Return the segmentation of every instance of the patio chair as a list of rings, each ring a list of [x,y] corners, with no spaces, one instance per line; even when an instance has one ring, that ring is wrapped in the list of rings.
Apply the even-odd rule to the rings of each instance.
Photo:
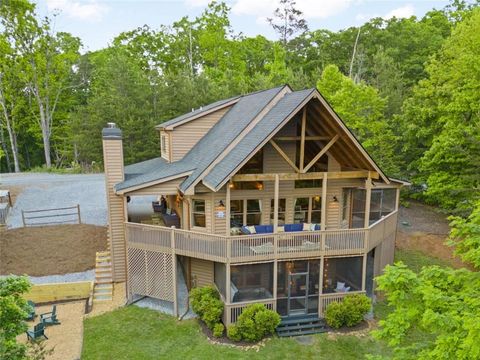
[[[53,305],[52,310],[51,312],[48,312],[40,315],[40,319],[41,321],[45,326],[56,325],[60,324],[60,323],[57,318],[56,307],[56,305]]]
[[[45,334],[44,329],[45,331],[45,325],[43,322],[39,322],[41,323],[36,324],[33,329],[29,330],[26,331],[27,336],[27,340],[35,341],[36,340],[39,338],[44,337],[45,339],[49,339],[48,338]]]
[[[26,320],[29,321],[30,321],[34,320],[37,315],[36,314],[35,307],[35,303],[32,301],[28,300],[27,303],[30,307],[30,312],[29,310],[28,316]]]

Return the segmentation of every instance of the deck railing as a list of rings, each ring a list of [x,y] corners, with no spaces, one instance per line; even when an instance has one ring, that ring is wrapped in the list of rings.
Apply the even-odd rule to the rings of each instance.
[[[319,299],[319,316],[322,317],[324,316],[324,312],[327,306],[332,303],[335,302],[341,302],[347,295],[360,294],[364,294],[367,292],[363,291],[352,291],[348,292],[337,293],[325,294],[320,294]]]
[[[271,299],[267,299],[265,300],[259,300],[227,304],[224,305],[223,322],[225,326],[229,326],[231,324],[235,323],[238,319],[238,318],[246,307],[251,304],[263,304],[268,308],[266,309],[274,310],[275,300]]]
[[[349,255],[362,254],[370,250],[379,244],[396,230],[397,214],[396,211],[372,224],[368,229],[348,229],[276,233],[235,236],[229,236],[198,232],[158,226],[133,223],[126,223],[127,238],[129,247],[133,247],[150,250],[154,250],[220,262],[228,262],[235,263],[290,258],[312,257],[326,255]]]

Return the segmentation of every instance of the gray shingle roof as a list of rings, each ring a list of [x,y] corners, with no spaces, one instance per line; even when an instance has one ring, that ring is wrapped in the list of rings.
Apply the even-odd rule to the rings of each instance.
[[[235,140],[250,123],[273,99],[285,86],[284,86],[246,95],[241,98],[210,130],[185,156],[182,160],[188,163],[197,165],[193,172],[180,186],[180,191],[185,192],[199,178],[212,163],[228,146],[231,142]]]
[[[252,130],[248,132],[242,140],[211,170],[207,176],[203,178],[203,182],[216,189],[220,186],[245,159],[254,154],[255,149],[262,144],[267,137],[272,136],[281,128],[281,125],[288,116],[292,114],[299,105],[315,91],[315,89],[306,89],[308,90],[299,91],[286,94],[255,126]]]
[[[175,125],[188,119],[199,115],[217,107],[219,107],[239,98],[241,96],[236,96],[231,98],[220,100],[202,107],[191,112],[184,114],[172,119],[162,123],[156,126],[156,128],[162,128],[170,126]]]

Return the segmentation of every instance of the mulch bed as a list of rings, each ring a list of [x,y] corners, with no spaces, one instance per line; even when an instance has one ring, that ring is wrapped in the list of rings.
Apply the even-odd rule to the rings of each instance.
[[[4,275],[13,274],[19,275],[42,276],[86,271],[95,267],[95,252],[107,250],[107,231],[106,227],[83,224],[79,225],[65,225],[21,228],[1,231],[0,240],[0,274]]]
[[[346,335],[357,332],[364,332],[362,331],[367,330],[371,327],[367,321],[363,321],[358,324],[352,327],[347,327],[345,326],[338,329],[334,329],[328,328],[328,332],[333,332],[339,334],[344,334]]]
[[[233,346],[246,349],[252,348],[257,348],[264,345],[265,341],[270,337],[267,337],[258,342],[234,341],[230,340],[226,335],[226,328],[223,336],[219,338],[213,336],[213,331],[209,329],[203,321],[197,319],[199,325],[203,333],[208,337],[210,341],[216,343],[216,344],[227,345]]]

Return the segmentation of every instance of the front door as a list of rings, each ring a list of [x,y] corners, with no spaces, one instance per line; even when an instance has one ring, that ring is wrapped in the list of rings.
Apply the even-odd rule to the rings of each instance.
[[[308,276],[308,272],[301,273],[290,273],[288,276],[288,316],[306,314],[308,307],[308,283],[309,285]]]

